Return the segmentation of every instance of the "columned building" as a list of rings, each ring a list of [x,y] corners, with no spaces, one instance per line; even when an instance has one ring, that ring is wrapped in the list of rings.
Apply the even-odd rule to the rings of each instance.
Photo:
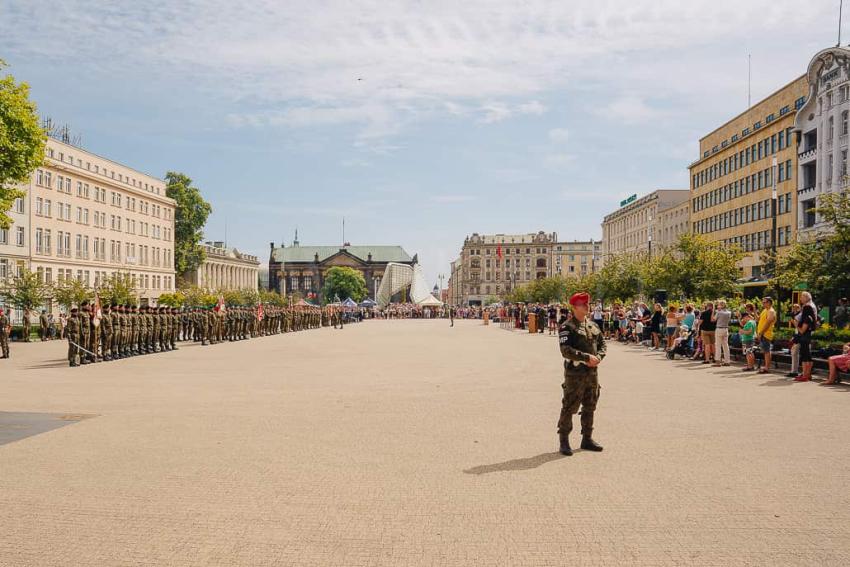
[[[548,233],[541,231],[536,233],[482,235],[475,233],[465,238],[461,253],[459,304],[470,305],[480,305],[490,298],[497,298],[509,292],[515,287],[537,279],[552,276],[553,249],[557,241],[557,233]]]
[[[285,294],[297,293],[305,297],[314,297],[320,300],[326,272],[333,267],[351,267],[363,274],[366,284],[369,298],[375,298],[388,263],[392,262],[412,266],[418,262],[416,254],[412,257],[400,246],[353,246],[347,242],[341,246],[302,246],[296,238],[291,246],[275,247],[274,242],[270,243],[269,276],[269,289],[278,291]]]
[[[202,245],[206,255],[204,262],[195,270],[185,275],[186,282],[204,288],[212,290],[258,290],[259,262],[256,256],[251,255],[241,252],[235,248],[228,248],[222,241],[207,242]]]
[[[657,190],[640,198],[635,196],[622,202],[619,209],[605,216],[602,224],[603,238],[603,257],[628,253],[642,253],[651,252],[653,246],[660,246],[661,236],[659,219],[663,212],[679,206],[689,199],[689,190]]]
[[[798,148],[794,136],[796,112],[805,106],[809,83],[805,74],[791,82],[700,139],[700,158],[689,166],[691,183],[691,217],[692,231],[728,246],[738,246],[746,253],[739,265],[741,279],[762,279],[763,252],[775,247],[780,254],[797,239]],[[773,235],[773,188],[776,192],[776,236]],[[802,159],[809,147],[804,140]],[[804,113],[806,119],[813,112]]]
[[[814,211],[823,195],[847,190],[848,184],[847,172],[850,101],[850,50],[846,47],[834,47],[818,52],[811,61],[805,76],[808,88],[807,98],[796,114],[794,128],[798,135],[797,192],[796,225],[802,239],[814,238],[826,228],[820,215]]]
[[[44,164],[33,172],[30,182],[20,187],[27,195],[14,202],[11,213],[13,224],[8,230],[0,230],[0,280],[25,267],[36,273],[47,284],[74,278],[94,288],[113,274],[124,273],[131,275],[142,303],[154,303],[161,293],[173,291],[175,287],[174,253],[174,201],[167,197],[164,181],[56,139],[47,138]],[[13,319],[21,315],[13,313]]]

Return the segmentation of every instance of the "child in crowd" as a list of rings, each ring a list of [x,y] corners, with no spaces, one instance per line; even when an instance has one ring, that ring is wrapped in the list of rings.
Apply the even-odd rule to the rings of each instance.
[[[756,324],[752,314],[745,310],[741,312],[740,317],[741,326],[739,332],[741,340],[742,351],[746,357],[747,365],[741,370],[746,371],[755,371],[755,350],[754,346],[755,342]]]

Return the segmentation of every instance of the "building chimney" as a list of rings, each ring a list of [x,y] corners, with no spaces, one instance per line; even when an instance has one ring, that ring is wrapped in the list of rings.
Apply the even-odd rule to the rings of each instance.
[[[274,242],[272,242],[274,241],[270,242],[270,249],[272,249],[273,251],[274,247]]]

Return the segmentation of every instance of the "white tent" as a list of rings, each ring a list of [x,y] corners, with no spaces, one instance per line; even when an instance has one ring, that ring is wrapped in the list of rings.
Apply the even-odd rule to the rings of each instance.
[[[437,306],[443,304],[431,295],[422,268],[418,263],[413,266],[391,262],[387,264],[377,295],[376,300],[380,306],[385,306],[390,303],[392,296],[406,287],[410,287],[409,296],[411,301],[418,304],[429,299],[437,302]],[[434,305],[432,302],[427,305]]]
[[[427,307],[438,307],[443,305],[443,302],[442,302],[431,294],[429,296],[421,301],[417,302],[417,305]]]

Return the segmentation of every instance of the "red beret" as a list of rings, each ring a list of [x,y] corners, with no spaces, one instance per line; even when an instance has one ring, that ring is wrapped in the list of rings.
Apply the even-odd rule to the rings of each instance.
[[[577,292],[570,297],[569,303],[574,306],[581,304],[588,305],[590,301],[590,295],[586,292]]]

